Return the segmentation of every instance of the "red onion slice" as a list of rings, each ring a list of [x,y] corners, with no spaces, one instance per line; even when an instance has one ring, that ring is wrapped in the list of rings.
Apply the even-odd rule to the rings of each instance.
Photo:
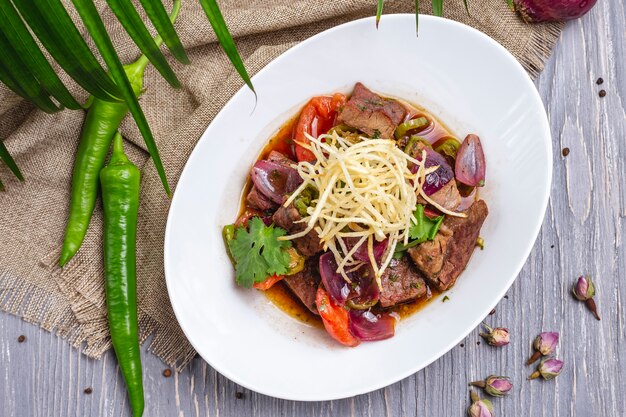
[[[251,178],[258,191],[273,201],[278,204],[282,204],[285,196],[295,190],[303,181],[295,169],[282,164],[265,160],[255,162],[251,174]]]
[[[345,303],[350,293],[350,286],[340,274],[336,272],[338,266],[335,260],[334,256],[331,252],[327,252],[320,256],[319,263],[319,269],[323,284],[333,301],[337,304],[341,306],[345,305]]]
[[[467,210],[476,200],[476,188],[473,188],[471,192],[466,196],[461,195],[461,201],[459,205],[457,206],[456,210],[460,212],[463,212]]]
[[[470,134],[464,140],[457,154],[455,169],[455,175],[457,180],[462,183],[472,187],[483,186],[485,181],[486,165],[485,158],[480,140],[477,135]]]
[[[444,186],[451,180],[454,178],[454,173],[451,167],[445,158],[445,157],[428,147],[424,147],[420,150],[420,154],[422,149],[426,151],[426,160],[424,164],[425,168],[429,168],[435,166],[440,166],[437,170],[425,176],[425,182],[422,188],[425,194],[429,196],[440,190]],[[419,155],[416,159],[421,161],[421,155]]]
[[[379,242],[375,240],[373,246],[374,258],[378,264],[379,263],[387,247],[388,239]],[[367,240],[356,250],[357,251],[353,254],[353,258],[367,263],[371,263],[370,262],[368,251],[368,245]],[[344,241],[346,245],[347,250],[349,251],[356,245],[359,240],[359,238],[350,237],[352,238],[345,238]]]
[[[349,327],[350,331],[355,337],[364,341],[374,341],[387,339],[393,337],[395,332],[395,326],[396,320],[387,313],[380,313],[376,314],[369,310],[351,310],[349,314]]]
[[[349,284],[340,273],[336,272],[338,266],[332,253],[328,252],[320,256],[319,265],[319,269],[323,284],[333,301],[338,305],[343,306],[349,301],[349,306],[359,309],[371,307],[377,303],[380,295],[378,286],[375,279],[373,270],[369,264],[365,264],[356,270],[347,274],[351,282]]]
[[[352,282],[350,287],[351,289],[347,299],[347,305],[353,309],[363,310],[374,306],[379,300],[380,294],[380,290],[376,281],[374,271],[370,264],[367,263],[357,270],[349,274]]]

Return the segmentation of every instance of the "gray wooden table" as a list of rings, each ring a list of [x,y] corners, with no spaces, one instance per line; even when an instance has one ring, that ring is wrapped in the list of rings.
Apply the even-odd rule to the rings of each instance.
[[[284,401],[253,393],[225,379],[198,357],[181,374],[163,375],[166,366],[151,354],[143,352],[147,416],[418,416],[433,417],[464,416],[469,400],[466,383],[494,373],[512,376],[515,387],[510,397],[494,401],[496,416],[543,416],[616,417],[626,415],[626,353],[624,300],[626,296],[625,268],[626,208],[626,8],[621,0],[601,0],[590,15],[568,25],[548,65],[536,83],[547,109],[552,127],[554,154],[554,175],[551,197],[543,227],[531,255],[515,283],[487,321],[511,328],[512,344],[499,350],[483,344],[475,330],[458,346],[425,369],[385,389],[339,401],[311,403]],[[129,416],[124,384],[111,351],[100,361],[87,359],[63,340],[7,314],[0,316],[0,416],[32,417],[93,416]],[[525,381],[532,370],[522,364],[529,354],[531,339],[542,330],[560,331],[562,338],[557,355],[566,362],[564,371],[555,381]],[[602,321],[597,323],[586,309],[570,295],[571,283],[580,273],[594,276],[598,289],[597,301]],[[565,158],[560,151],[567,147],[571,152]],[[606,98],[598,95],[601,89],[606,90]],[[601,76],[605,83],[595,85]],[[341,370],[328,370],[331,376]],[[26,340],[17,342],[21,334]]]

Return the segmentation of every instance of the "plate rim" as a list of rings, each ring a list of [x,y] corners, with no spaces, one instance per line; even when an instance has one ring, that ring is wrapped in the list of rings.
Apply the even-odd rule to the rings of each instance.
[[[366,390],[346,388],[340,395],[298,397],[290,395],[281,395],[241,380],[235,375],[223,368],[214,364],[200,353],[179,317],[178,309],[172,295],[173,282],[168,277],[168,258],[172,219],[177,200],[178,185],[186,178],[189,164],[198,151],[198,146],[204,135],[214,122],[223,116],[223,110],[242,95],[248,93],[249,89],[245,83],[224,105],[202,133],[185,163],[175,187],[168,212],[164,237],[164,272],[168,297],[177,321],[185,337],[202,359],[223,376],[243,387],[264,395],[285,400],[306,402],[338,400],[372,392],[388,386],[404,379],[427,367],[445,355],[479,325],[483,318],[474,321],[467,332],[463,332],[431,359],[422,364],[409,367],[403,372],[379,380]],[[545,192],[541,196],[541,212],[532,228],[532,239],[524,251],[524,255],[515,267],[515,272],[505,285],[493,304],[485,308],[484,316],[498,304],[517,278],[526,263],[539,236],[547,210],[553,178],[553,156],[552,135],[548,117],[543,101],[530,76],[525,78],[525,89],[532,91],[531,99],[542,108],[543,135],[547,161],[547,176]],[[370,20],[373,25],[376,16],[369,16],[340,24],[320,32],[291,47],[268,63],[251,78],[253,85],[256,78],[273,69],[279,59],[292,53],[295,49],[342,28],[363,24]],[[462,28],[480,36],[495,47],[524,74],[529,75],[519,61],[502,45],[485,33],[473,27],[451,19],[429,15],[420,15],[420,20],[441,22]],[[412,19],[416,16],[411,13],[386,14],[382,17],[389,25],[395,20]]]

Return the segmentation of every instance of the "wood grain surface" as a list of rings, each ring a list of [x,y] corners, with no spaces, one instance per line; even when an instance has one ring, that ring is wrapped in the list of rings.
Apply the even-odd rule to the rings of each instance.
[[[510,397],[494,400],[496,416],[620,417],[626,415],[625,277],[626,191],[626,11],[623,0],[601,0],[588,16],[568,24],[554,54],[536,83],[549,115],[553,137],[554,173],[551,197],[541,233],[518,279],[486,322],[511,328],[512,344],[499,350],[481,343],[476,329],[460,344],[425,369],[393,385],[371,393],[340,401],[307,403],[278,400],[243,389],[221,376],[198,357],[182,373],[164,377],[165,365],[143,349],[147,417],[236,416],[416,416],[433,417],[464,416],[469,402],[467,382],[495,374],[510,375],[515,385]],[[0,316],[0,417],[130,416],[123,381],[112,352],[106,353],[101,361],[89,360],[65,341],[15,317],[4,314]],[[533,337],[542,330],[560,331],[562,339],[557,354],[566,364],[563,372],[555,381],[525,380],[533,369],[524,366]],[[597,322],[580,302],[575,301],[569,292],[574,279],[580,274],[592,274],[598,286],[597,302],[602,321]],[[341,370],[327,370],[329,377],[340,374]],[[606,98],[598,97],[600,89],[606,90]],[[562,156],[563,147],[571,150],[567,157]],[[595,84],[599,76],[605,80],[602,85]]]

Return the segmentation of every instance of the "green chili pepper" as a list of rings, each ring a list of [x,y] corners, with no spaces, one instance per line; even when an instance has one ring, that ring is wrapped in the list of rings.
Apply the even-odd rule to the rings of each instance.
[[[230,250],[229,242],[235,238],[235,232],[236,228],[234,224],[230,224],[223,227],[222,234],[223,239],[225,244],[227,253],[234,267],[235,261]]]
[[[293,275],[303,270],[305,265],[306,258],[299,253],[295,248],[291,247],[284,249],[289,253],[290,260],[287,273],[284,275]]]
[[[406,135],[409,131],[418,130],[422,130],[431,123],[426,117],[420,117],[418,118],[412,119],[401,124],[397,127],[394,133],[396,139],[400,139]]]
[[[317,199],[319,197],[319,193],[317,189],[312,185],[308,185],[295,199],[293,203],[295,208],[297,209],[300,215],[304,217],[308,215],[307,209],[311,205],[313,200]]]
[[[100,172],[100,177],[104,215],[104,257],[106,297],[111,338],[120,368],[125,381],[134,417],[139,417],[143,414],[144,402],[140,353],[138,334],[138,325],[136,295],[136,234],[139,203],[140,171],[124,154],[121,134],[116,133],[113,142],[113,150],[109,164]]]
[[[439,140],[436,147],[433,149],[437,152],[454,160],[456,159],[456,156],[461,144],[458,140],[452,137],[448,137],[443,140]]]
[[[88,228],[96,202],[98,187],[98,175],[104,164],[112,139],[129,109],[125,102],[108,102],[91,96],[92,103],[87,113],[75,159],[73,173],[70,208],[59,264],[63,266],[74,256],[81,246]],[[125,70],[135,94],[139,97],[143,88],[143,76],[149,61],[147,57],[141,56],[135,63],[124,66]],[[170,16],[171,22],[175,21],[180,10],[181,0],[175,0]],[[162,39],[158,37],[154,40],[158,47],[162,44]]]
[[[421,148],[418,146],[420,143],[429,148],[432,147],[430,143],[422,137],[415,135],[410,138],[405,147],[404,150],[405,153],[412,157],[417,158]]]

